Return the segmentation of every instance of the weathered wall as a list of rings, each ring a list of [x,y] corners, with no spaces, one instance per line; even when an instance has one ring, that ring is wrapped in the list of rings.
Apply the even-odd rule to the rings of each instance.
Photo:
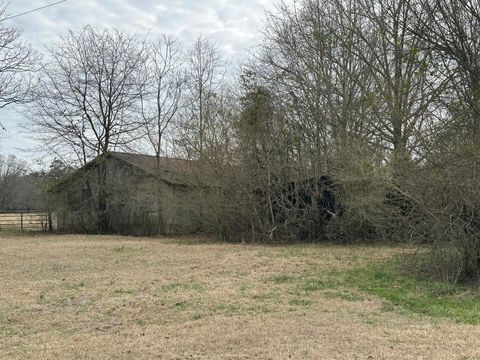
[[[158,234],[192,233],[200,230],[199,211],[192,206],[192,192],[190,188],[183,186],[169,184],[147,175],[142,171],[115,158],[106,159],[107,169],[107,208],[110,231],[114,233],[137,235]],[[58,223],[59,230],[74,232],[97,232],[98,184],[98,169],[95,165],[82,175],[75,178],[57,195]]]

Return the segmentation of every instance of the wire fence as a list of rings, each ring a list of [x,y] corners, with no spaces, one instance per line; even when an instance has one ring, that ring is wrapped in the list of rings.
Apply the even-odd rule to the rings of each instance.
[[[57,229],[57,221],[56,214],[46,211],[22,211],[16,210],[12,211],[6,210],[0,210],[0,231],[53,231]]]

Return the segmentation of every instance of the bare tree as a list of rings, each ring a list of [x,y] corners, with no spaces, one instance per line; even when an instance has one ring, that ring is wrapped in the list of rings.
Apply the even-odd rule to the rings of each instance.
[[[145,83],[140,96],[144,130],[149,143],[158,159],[163,152],[164,138],[170,126],[179,112],[181,104],[181,98],[185,85],[186,78],[182,66],[183,55],[181,47],[173,37],[169,35],[163,35],[157,42],[150,44],[148,60],[146,61],[144,70],[145,78]]]
[[[118,31],[99,31],[88,26],[78,33],[70,32],[66,37],[62,37],[60,43],[48,50],[48,62],[41,75],[40,83],[35,90],[35,102],[32,108],[35,133],[44,143],[49,150],[56,151],[73,152],[82,165],[96,156],[104,155],[108,150],[126,145],[134,140],[131,135],[141,124],[137,115],[141,84],[140,72],[145,61],[146,53],[146,42],[136,36],[126,35]]]
[[[470,112],[468,118],[463,118],[467,137],[477,141],[480,137],[480,4],[476,1],[467,0],[439,1],[422,0],[411,6],[412,12],[419,23],[423,25],[420,29],[412,27],[411,31],[424,41],[424,47],[434,52],[438,55],[436,67],[438,77],[438,69],[442,69],[447,75],[450,80],[449,84],[454,92],[446,93],[451,97],[443,99],[455,107],[462,106],[456,99],[461,99],[464,109]]]
[[[423,39],[417,34],[426,30],[427,25],[417,20],[411,6],[414,1],[394,0],[383,1],[369,0],[337,2],[337,5],[350,21],[346,25],[357,34],[357,41],[353,44],[356,57],[365,64],[373,79],[373,87],[362,89],[369,100],[370,108],[374,115],[372,124],[381,142],[389,153],[394,173],[394,178],[399,178],[418,147],[432,103],[442,88],[439,78],[431,75],[432,52],[423,47]],[[409,30],[415,28],[415,33]]]
[[[33,69],[38,57],[29,45],[21,39],[22,31],[9,26],[3,19],[8,16],[7,11],[8,3],[3,1],[0,4],[0,109],[12,104],[19,104],[27,101],[29,87],[31,80],[28,75]]]
[[[201,36],[195,42],[192,47],[187,53],[186,63],[187,67],[187,92],[184,98],[186,105],[184,111],[182,129],[184,133],[183,142],[188,149],[191,156],[200,158],[204,156],[205,138],[206,129],[209,125],[209,121],[215,117],[215,99],[224,79],[226,68],[221,56],[219,49],[208,39]]]
[[[365,64],[359,60],[355,53],[354,45],[358,40],[358,35],[347,26],[349,19],[338,9],[333,1],[322,2],[306,0],[292,3],[279,2],[275,11],[269,14],[263,42],[257,55],[256,71],[264,80],[266,85],[284,108],[284,114],[288,121],[287,126],[292,135],[303,139],[303,142],[288,142],[284,145],[290,148],[290,163],[299,164],[306,176],[313,174],[320,175],[329,170],[331,159],[337,148],[346,145],[347,139],[360,138],[367,142],[373,136],[369,124],[370,115],[362,88],[370,88],[372,81],[370,72],[366,70]]]
[[[62,152],[65,157],[73,152],[82,165],[95,157],[101,159],[108,154],[109,150],[123,147],[136,139],[135,135],[142,124],[138,116],[142,79],[140,74],[143,68],[146,57],[146,41],[135,35],[126,35],[118,31],[100,31],[88,26],[78,33],[71,32],[57,45],[49,49],[48,62],[45,66],[35,94],[36,100],[32,108],[35,134],[43,141],[46,148],[53,152]],[[101,232],[106,231],[108,226],[107,211],[107,170],[105,166],[99,166],[96,201],[98,214],[98,227]]]
[[[415,22],[422,24],[420,30],[411,26],[410,31],[423,41],[423,47],[434,54],[433,69],[437,77],[446,79],[446,86],[437,102],[438,111],[431,113],[432,120],[429,130],[430,136],[423,138],[422,150],[424,161],[423,167],[418,171],[410,189],[412,195],[417,199],[428,216],[422,223],[429,224],[423,231],[434,244],[430,266],[437,273],[450,280],[480,279],[480,273],[480,183],[478,173],[480,162],[480,153],[478,145],[480,140],[480,7],[479,1],[461,0],[443,1],[419,0],[410,4],[411,12],[415,18]]]
[[[332,175],[336,165],[353,144],[361,143],[365,146],[377,145],[368,102],[363,89],[372,89],[373,79],[367,65],[357,57],[354,44],[359,41],[358,34],[348,26],[350,20],[333,1],[323,1],[306,0],[294,2],[279,2],[274,12],[269,14],[264,37],[252,68],[259,81],[244,97],[244,111],[242,115],[242,131],[247,131],[241,142],[241,149],[255,155],[245,156],[252,184],[263,196],[271,227],[270,237],[283,233],[290,238],[320,236],[323,225],[320,219],[314,220],[321,212],[315,204],[322,204],[323,188],[327,181],[323,177]],[[301,209],[304,204],[299,200],[301,192],[315,194],[311,205]],[[268,228],[260,217],[260,227],[263,232]]]

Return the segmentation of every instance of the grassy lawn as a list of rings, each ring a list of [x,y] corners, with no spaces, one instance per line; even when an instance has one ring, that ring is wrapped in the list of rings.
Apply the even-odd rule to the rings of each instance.
[[[473,289],[447,286],[399,271],[397,258],[412,253],[413,249],[406,247],[311,245],[275,246],[221,244],[193,238],[162,239],[103,236],[30,236],[14,234],[0,237],[0,359],[331,359],[480,359],[480,299]]]
[[[480,324],[480,291],[468,287],[451,285],[440,282],[435,282],[416,274],[406,274],[402,268],[399,260],[387,263],[371,263],[366,266],[347,271],[344,283],[365,292],[375,295],[388,301],[390,308],[394,306],[417,313],[439,318],[445,318],[452,319],[460,323]]]

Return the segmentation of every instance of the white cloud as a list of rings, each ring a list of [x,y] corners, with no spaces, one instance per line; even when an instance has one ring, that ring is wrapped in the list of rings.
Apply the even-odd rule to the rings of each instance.
[[[211,36],[227,42],[219,44],[233,50],[235,56],[240,56],[246,45],[251,45],[261,29],[265,8],[270,8],[275,0],[249,0],[245,1],[225,0],[160,0],[67,0],[65,3],[17,18],[9,22],[23,29],[24,35],[34,46],[39,47],[41,43],[49,44],[56,40],[58,34],[65,33],[68,29],[77,30],[87,24],[98,27],[114,27],[127,32],[134,32],[145,34],[172,33],[187,45],[193,42],[194,38],[200,34]],[[55,0],[18,0],[11,3],[10,10],[12,14],[23,12],[50,3]],[[236,37],[225,37],[220,34],[234,33]]]
[[[78,30],[87,24],[102,28],[114,27],[126,32],[155,35],[162,33],[174,34],[186,47],[191,45],[197,36],[201,34],[208,36],[215,41],[234,62],[244,58],[247,49],[257,41],[262,27],[265,9],[271,8],[275,0],[95,0],[68,0],[64,3],[10,20],[10,24],[22,29],[24,36],[35,48],[42,50],[43,45],[49,45],[58,40],[58,34],[63,34],[70,30]],[[13,110],[3,109],[0,113],[0,121],[7,129],[0,139],[0,152],[22,155],[22,149],[33,147],[34,143],[21,134],[18,124],[22,119]],[[54,2],[54,0],[15,0],[10,3],[9,13],[16,14]]]

